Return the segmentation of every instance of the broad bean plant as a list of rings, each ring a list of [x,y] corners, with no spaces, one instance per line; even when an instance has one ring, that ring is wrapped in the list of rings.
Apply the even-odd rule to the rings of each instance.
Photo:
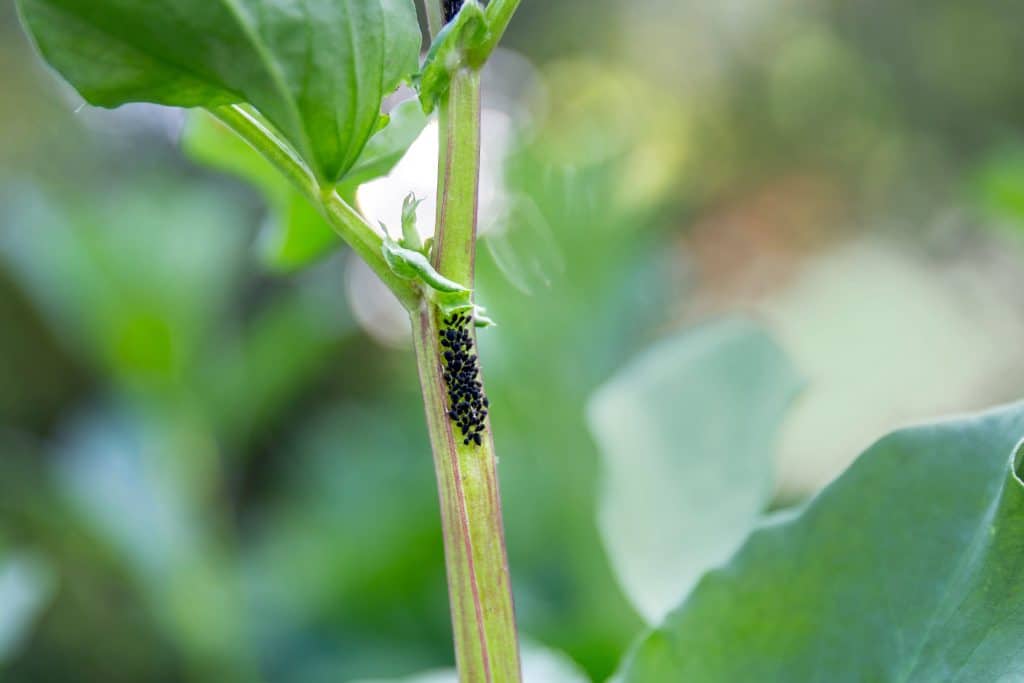
[[[364,261],[408,313],[438,485],[457,675],[465,682],[506,682],[523,680],[501,510],[494,436],[476,333],[494,323],[474,299],[481,139],[481,73],[517,10],[518,0],[425,0],[429,44],[425,50],[414,0],[17,0],[20,16],[40,55],[92,105],[111,108],[138,101],[195,110],[185,139],[194,156],[239,173],[259,185],[279,212],[315,211],[335,233],[294,241],[282,237],[281,259],[297,264],[341,241]],[[621,535],[681,524],[667,516],[635,531],[616,526],[632,507],[668,499],[660,510],[676,510],[678,500],[702,500],[692,510],[750,522],[739,535],[697,515],[678,540],[682,562],[672,604],[656,605],[659,591],[627,590],[651,626],[626,654],[616,680],[632,683],[678,681],[1024,681],[1024,534],[1024,483],[1020,480],[1024,406],[1008,406],[980,415],[907,429],[881,439],[835,482],[800,508],[762,517],[771,489],[754,453],[770,449],[773,426],[798,387],[769,339],[744,325],[727,325],[691,335],[684,354],[649,365],[643,358],[603,387],[589,406],[587,418],[613,475],[617,467],[650,469],[650,486],[639,496],[614,498],[602,512],[601,529],[611,550]],[[358,208],[356,189],[393,168],[433,115],[438,121],[440,147],[434,235],[424,238],[416,217],[421,197],[407,196],[399,225],[372,225]],[[724,397],[741,407],[729,436],[708,436],[736,455],[721,460],[716,480],[661,492],[653,452],[687,448],[705,424],[702,411]],[[741,367],[755,382],[719,386],[715,367]],[[667,380],[691,393],[661,400]],[[675,424],[664,442],[657,442],[655,424]],[[620,576],[633,572],[637,564],[613,558]],[[410,98],[396,104],[391,96],[404,83]]]

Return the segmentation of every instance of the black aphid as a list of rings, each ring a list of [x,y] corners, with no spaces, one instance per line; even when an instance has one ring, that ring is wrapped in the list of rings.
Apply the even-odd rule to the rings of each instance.
[[[482,445],[481,434],[486,426],[487,408],[489,403],[483,394],[482,385],[477,379],[479,372],[477,355],[473,354],[473,343],[468,327],[473,324],[472,316],[465,314],[455,314],[444,320],[445,328],[439,332],[440,345],[447,350],[442,353],[443,376],[447,387],[449,403],[448,416],[461,433],[464,445],[474,444],[478,446]]]

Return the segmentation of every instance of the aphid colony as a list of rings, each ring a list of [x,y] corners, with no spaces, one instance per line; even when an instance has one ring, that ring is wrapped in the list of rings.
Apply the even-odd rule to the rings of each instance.
[[[464,446],[472,442],[478,446],[482,444],[481,434],[484,430],[489,404],[478,378],[477,356],[472,354],[473,342],[468,330],[473,321],[469,314],[457,313],[444,320],[445,326],[440,332],[440,343],[442,351],[444,378],[448,389],[449,407],[448,415],[461,431]]]

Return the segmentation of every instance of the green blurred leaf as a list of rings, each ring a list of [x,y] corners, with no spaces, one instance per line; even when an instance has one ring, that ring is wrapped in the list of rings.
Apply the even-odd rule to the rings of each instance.
[[[246,647],[240,586],[220,538],[204,496],[215,483],[217,453],[190,419],[172,419],[170,412],[154,417],[139,411],[116,407],[87,414],[66,428],[57,453],[56,481],[79,521],[110,547],[143,591],[152,612],[167,635],[192,658],[209,663],[224,681],[250,680],[251,654]]]
[[[999,217],[1013,221],[1017,226],[1024,226],[1024,142],[1015,142],[1000,147],[985,160],[972,179],[971,188],[977,202],[987,211]]]
[[[345,681],[372,676],[386,677],[443,665],[450,657],[451,637],[444,583],[444,564],[436,492],[424,427],[416,418],[423,408],[415,401],[395,401],[392,397],[380,402],[367,398],[332,405],[299,422],[296,437],[278,447],[287,455],[274,470],[277,492],[258,513],[246,557],[248,583],[253,589],[253,613],[275,615],[251,624],[271,666],[288,673],[274,680],[301,681]],[[281,641],[320,632],[329,634],[318,676],[308,672],[308,657],[278,646]]]
[[[28,636],[37,618],[52,596],[55,588],[55,578],[49,566],[36,556],[21,553],[12,553],[0,556],[0,665],[15,654]]]
[[[871,681],[1018,681],[1024,671],[1024,594],[1019,590],[1024,574],[1024,544],[1019,533],[1024,520],[1024,484],[1018,475],[1024,451],[1018,444],[1024,432],[1024,403],[980,415],[902,430],[877,442],[843,475],[797,514],[785,514],[756,531],[727,566],[706,576],[679,609],[641,643],[627,663],[622,680],[629,683],[669,681],[827,681],[831,683]]]
[[[599,516],[601,534],[623,588],[649,623],[656,623],[684,597],[704,571],[730,557],[764,510],[772,492],[773,446],[784,414],[800,385],[797,373],[772,339],[755,324],[732,319],[667,339],[633,362],[594,395],[588,406],[589,423],[603,454],[604,471]]]
[[[237,213],[218,194],[176,183],[142,180],[93,196],[64,195],[59,203],[27,186],[5,196],[12,209],[0,232],[0,259],[48,318],[62,340],[120,383],[150,391],[172,391],[195,364],[212,332],[221,324],[231,296],[237,291],[241,251],[246,235]]]
[[[216,428],[219,437],[233,444],[244,443],[275,429],[276,421],[316,378],[322,376],[338,353],[340,342],[353,332],[354,325],[345,310],[333,305],[336,292],[335,272],[331,271],[319,278],[323,283],[304,278],[301,286],[282,293],[262,307],[260,312],[234,333],[219,335],[217,347],[205,356],[201,367],[196,373],[201,382],[199,392],[204,418]]]
[[[309,0],[301,4],[259,0],[17,0],[23,20],[42,55],[92,104],[109,108],[136,100],[183,107],[210,107],[248,101],[280,129],[324,181],[335,183],[354,165],[368,140],[379,127],[381,99],[417,69],[421,37],[412,0]]]

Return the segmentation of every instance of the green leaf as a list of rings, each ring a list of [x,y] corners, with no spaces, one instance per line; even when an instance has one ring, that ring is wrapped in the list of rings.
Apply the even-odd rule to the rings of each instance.
[[[975,416],[902,430],[877,442],[845,473],[798,513],[781,515],[753,534],[728,565],[707,575],[680,608],[637,646],[620,679],[625,682],[818,681],[833,683],[872,681],[918,682],[1019,680],[1024,670],[1024,593],[1020,589],[1024,576],[1024,485],[1019,476],[1024,451],[1019,444],[1024,431],[1024,403]]]
[[[416,70],[421,39],[413,0],[305,0],[301,3],[259,0],[17,0],[23,21],[44,57],[93,105],[108,107],[139,101],[186,107],[210,107],[243,102],[251,103],[284,134],[324,182],[335,183],[353,166],[379,123],[381,99]]]
[[[641,355],[595,394],[588,406],[589,424],[603,455],[603,478],[598,524],[613,567],[627,595],[649,623],[657,623],[683,598],[704,572],[728,558],[746,537],[766,507],[772,493],[773,447],[781,421],[800,384],[799,376],[773,340],[760,327],[742,320],[728,320],[678,334]]]
[[[423,253],[426,257],[430,253],[425,250],[417,228],[417,217],[416,213],[419,206],[423,201],[422,199],[417,199],[414,193],[410,192],[403,202],[401,221],[402,225],[402,240],[403,246]]]
[[[445,95],[449,87],[452,73],[465,65],[468,51],[480,46],[485,42],[489,34],[484,10],[476,0],[466,0],[455,17],[439,32],[431,46],[421,70],[414,79],[418,89],[423,110],[428,113],[434,109],[438,100]]]
[[[392,271],[404,279],[421,281],[437,292],[466,299],[467,303],[471,290],[445,277],[436,271],[424,254],[418,251],[402,247],[393,240],[386,237],[383,242],[382,249],[384,257]]]
[[[304,266],[339,246],[341,241],[310,200],[283,177],[266,159],[220,121],[203,111],[195,111],[190,115],[183,134],[182,143],[187,154],[198,162],[238,176],[256,186],[266,197],[273,214],[264,231],[259,244],[264,263],[277,270],[288,271]],[[355,165],[344,179],[341,190],[344,195],[353,196],[359,184],[387,174],[398,162],[426,124],[426,118],[415,99],[400,103],[393,111],[386,126],[372,137]]]

